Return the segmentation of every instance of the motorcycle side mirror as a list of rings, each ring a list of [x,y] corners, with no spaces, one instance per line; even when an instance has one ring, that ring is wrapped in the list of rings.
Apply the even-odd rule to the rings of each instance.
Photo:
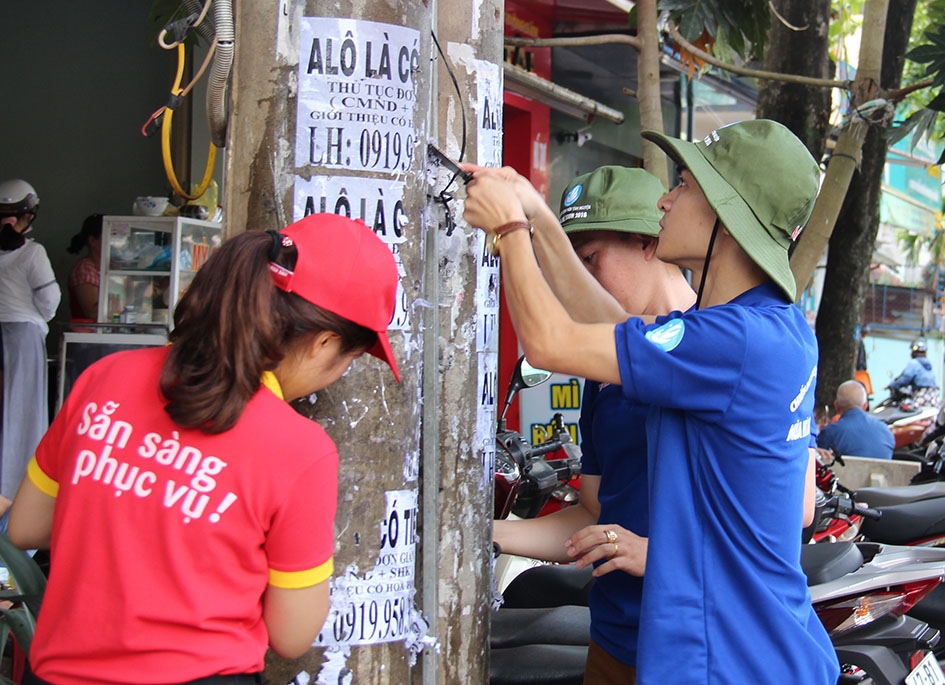
[[[516,394],[523,389],[534,387],[543,383],[550,379],[552,372],[534,367],[529,364],[524,355],[518,359],[508,388],[504,406],[499,419],[500,421],[504,420],[507,412]]]

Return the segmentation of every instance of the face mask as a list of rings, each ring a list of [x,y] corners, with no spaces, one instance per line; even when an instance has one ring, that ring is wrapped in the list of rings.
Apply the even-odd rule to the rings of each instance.
[[[25,244],[25,237],[14,229],[12,224],[4,223],[0,232],[0,250],[9,251],[15,250],[21,247]]]

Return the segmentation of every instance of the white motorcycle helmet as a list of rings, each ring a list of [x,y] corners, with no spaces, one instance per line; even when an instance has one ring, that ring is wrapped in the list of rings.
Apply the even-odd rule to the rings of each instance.
[[[11,179],[0,182],[0,217],[7,217],[12,216],[19,217],[28,214],[32,216],[30,226],[38,213],[39,203],[39,197],[32,185],[21,179]]]

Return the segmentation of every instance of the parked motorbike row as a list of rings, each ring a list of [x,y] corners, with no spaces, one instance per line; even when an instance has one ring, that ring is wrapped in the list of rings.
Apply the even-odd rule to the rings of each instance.
[[[894,458],[908,460],[913,460],[921,456],[926,449],[923,440],[928,429],[935,421],[938,412],[937,408],[928,406],[917,407],[911,395],[900,390],[890,388],[889,396],[877,404],[871,411],[871,415],[887,424],[894,436]]]
[[[885,685],[945,685],[938,659],[945,655],[941,632],[945,626],[945,534],[945,410],[929,431],[929,422],[921,429],[929,446],[916,456],[923,464],[916,481],[928,484],[889,488],[865,488],[854,491],[844,487],[830,468],[833,462],[819,464],[817,478],[819,496],[815,524],[805,533],[810,543],[802,548],[802,567],[806,573],[815,610],[828,631],[843,669],[838,683]],[[592,581],[591,570],[524,560],[516,568],[515,559],[501,554],[495,572],[504,604],[492,613],[490,682],[494,685],[529,683],[581,683],[589,636],[590,616],[586,601]],[[519,514],[524,518],[538,515],[563,485],[578,486],[580,455],[560,421],[546,442],[532,447],[521,435],[506,428],[505,414],[515,394],[548,378],[527,366],[516,369],[497,431],[496,484],[496,517]],[[921,436],[913,438],[913,449],[923,440]],[[833,455],[838,464],[843,456]]]

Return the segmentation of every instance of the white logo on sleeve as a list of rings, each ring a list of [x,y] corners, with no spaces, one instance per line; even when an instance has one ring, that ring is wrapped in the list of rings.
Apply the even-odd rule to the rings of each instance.
[[[817,368],[815,364],[811,371],[808,380],[800,388],[799,392],[791,403],[790,408],[791,412],[796,412],[808,392],[811,388],[817,375]]]
[[[660,349],[667,352],[676,348],[682,340],[684,334],[685,324],[682,319],[672,319],[658,328],[652,329],[645,333],[645,338]]]
[[[800,440],[806,438],[810,435],[811,421],[811,417],[807,416],[794,422],[790,428],[786,440],[789,441]],[[790,405],[790,409],[792,413],[796,412],[813,385],[817,375],[817,368],[816,364],[812,369],[807,380],[800,388],[798,393],[794,398]]]

